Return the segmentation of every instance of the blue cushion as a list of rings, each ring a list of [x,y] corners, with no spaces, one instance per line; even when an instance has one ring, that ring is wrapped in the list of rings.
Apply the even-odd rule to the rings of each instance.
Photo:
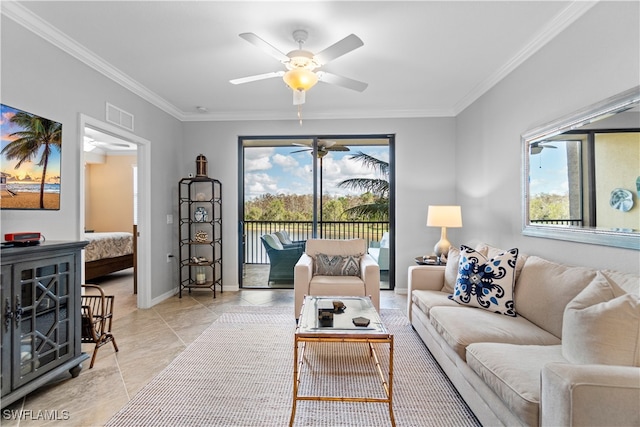
[[[516,313],[513,295],[515,280],[515,267],[519,249],[515,248],[499,254],[490,259],[473,249],[465,245],[461,246],[457,277],[452,299],[461,304],[477,307],[502,314],[515,317]]]

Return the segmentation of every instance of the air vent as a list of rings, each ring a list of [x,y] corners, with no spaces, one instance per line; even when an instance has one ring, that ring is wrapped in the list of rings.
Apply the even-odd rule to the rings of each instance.
[[[106,118],[107,122],[113,123],[126,129],[132,131],[134,130],[134,116],[131,114],[109,103],[106,103]]]

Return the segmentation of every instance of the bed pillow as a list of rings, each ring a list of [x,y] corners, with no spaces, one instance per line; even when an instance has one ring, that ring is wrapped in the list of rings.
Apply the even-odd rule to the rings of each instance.
[[[457,277],[452,299],[460,304],[472,306],[502,314],[515,317],[516,313],[513,297],[513,291],[515,280],[515,273],[518,249],[514,248],[488,259],[481,253],[465,245],[461,246]]]
[[[589,285],[582,290],[565,308],[562,329],[562,355],[572,363],[585,364],[598,364],[632,366],[640,366],[640,303],[637,296],[627,293],[599,271],[596,276]]]
[[[348,255],[344,256],[340,255],[329,255],[320,253],[315,256],[314,263],[314,275],[335,276],[361,276],[360,264],[363,254],[355,255]]]

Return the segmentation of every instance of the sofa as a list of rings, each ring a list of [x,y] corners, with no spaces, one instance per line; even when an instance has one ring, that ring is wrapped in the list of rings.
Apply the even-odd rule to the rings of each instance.
[[[374,306],[378,311],[380,307],[380,268],[366,251],[368,246],[365,239],[308,239],[306,245],[306,249],[296,264],[294,274],[294,313],[297,320],[304,300],[304,295],[323,296],[370,296]]]
[[[389,232],[384,232],[379,242],[376,241],[372,241],[368,249],[368,252],[374,260],[379,266],[380,270],[389,270]]]
[[[483,425],[566,426],[640,426],[640,276],[620,272],[565,265],[536,256],[519,253],[506,259],[507,252],[481,243],[474,248],[451,248],[446,266],[411,266],[408,272],[408,314],[411,324],[465,401]],[[485,285],[482,269],[494,270],[506,277],[505,271],[512,275],[511,301],[494,312],[495,306],[485,309],[483,293],[501,303],[497,293]],[[466,299],[468,283],[477,283],[477,298]],[[468,268],[474,259],[479,267]],[[501,286],[505,293],[509,292],[508,286]]]

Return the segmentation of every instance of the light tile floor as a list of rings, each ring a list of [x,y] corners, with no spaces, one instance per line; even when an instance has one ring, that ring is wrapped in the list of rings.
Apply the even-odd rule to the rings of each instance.
[[[130,272],[112,274],[108,279],[93,282],[101,285],[107,294],[116,295],[115,300],[113,331],[120,351],[116,354],[110,343],[99,349],[94,367],[89,370],[89,359],[83,364],[84,368],[77,378],[61,377],[58,381],[45,386],[3,409],[0,416],[0,426],[53,426],[78,427],[101,426],[143,387],[163,369],[229,307],[241,305],[270,306],[281,306],[288,311],[293,311],[293,291],[289,289],[265,289],[218,293],[214,300],[210,291],[195,291],[180,298],[176,295],[149,309],[136,309],[136,297],[132,293],[132,281]],[[381,291],[381,308],[399,308],[406,312],[406,295],[396,294],[392,291]],[[91,354],[94,346],[83,343],[83,351]]]

